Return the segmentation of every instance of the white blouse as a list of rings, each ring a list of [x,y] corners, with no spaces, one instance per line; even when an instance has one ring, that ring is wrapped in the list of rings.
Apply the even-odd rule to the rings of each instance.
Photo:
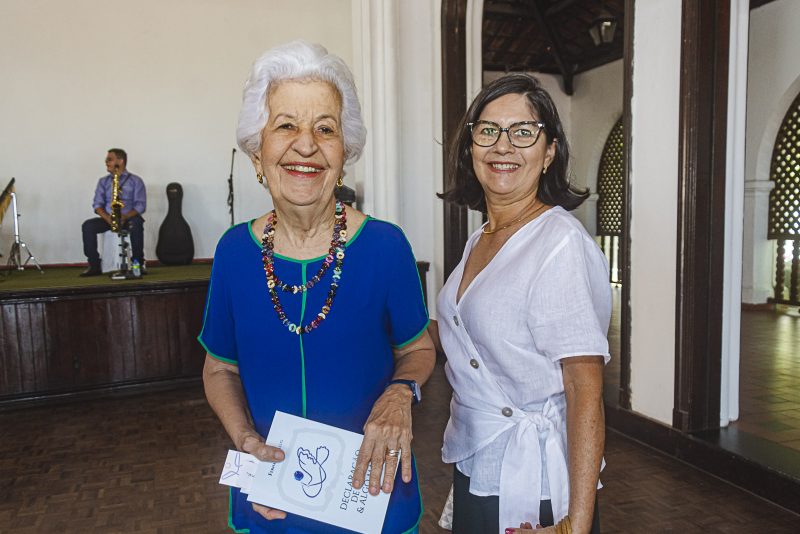
[[[566,408],[560,359],[573,356],[602,355],[606,363],[610,360],[607,335],[611,312],[611,292],[605,256],[577,219],[557,205],[516,231],[465,290],[458,304],[456,298],[467,258],[480,237],[480,229],[469,238],[461,261],[447,280],[437,300],[439,335],[447,358],[446,373],[453,388],[451,415],[444,435],[443,462],[457,464],[459,470],[470,478],[470,492],[477,495],[500,495],[500,533],[525,521],[537,524],[540,499],[551,499],[556,522],[567,513],[569,500],[565,414]]]

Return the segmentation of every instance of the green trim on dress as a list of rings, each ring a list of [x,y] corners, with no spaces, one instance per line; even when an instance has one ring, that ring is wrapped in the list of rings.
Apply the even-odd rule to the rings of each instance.
[[[400,349],[404,347],[413,342],[423,335],[424,331],[425,333],[430,322],[430,319],[428,319],[425,324],[420,331],[408,340],[398,345],[394,345],[394,349]]]
[[[273,253],[274,257],[287,261],[303,264],[311,263],[323,260],[327,255],[323,255],[315,258],[300,260],[279,254]],[[345,248],[349,247],[357,238],[363,229],[369,221],[374,220],[371,216],[367,216],[365,219],[353,235],[349,238],[345,244]],[[248,229],[253,242],[261,249],[262,245],[261,240],[257,238],[253,231],[252,226],[255,221],[255,218],[248,223]]]
[[[301,362],[301,374],[302,396],[302,417],[307,418],[307,405],[306,382],[305,357],[304,352],[303,334],[297,336],[299,339]],[[298,324],[298,328],[302,327],[305,311],[307,299],[307,291],[303,291],[302,296],[301,315]],[[307,275],[306,271],[307,263],[302,263],[302,284],[306,284]]]
[[[232,488],[229,488],[228,527],[238,534],[242,534],[247,533],[249,534],[250,530],[246,528],[244,529],[238,529],[233,522],[233,501]]]

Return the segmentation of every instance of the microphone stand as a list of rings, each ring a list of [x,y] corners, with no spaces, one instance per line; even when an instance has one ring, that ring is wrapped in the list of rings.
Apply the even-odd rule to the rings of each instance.
[[[21,271],[24,270],[26,265],[31,261],[41,274],[44,274],[44,271],[27,245],[20,237],[19,224],[19,219],[20,215],[17,208],[16,192],[11,192],[10,194],[13,211],[14,227],[14,241],[9,255],[7,276],[11,273],[14,268]],[[27,258],[23,263],[22,259],[21,252],[23,250],[27,253]]]
[[[229,208],[229,212],[231,217],[231,226],[235,225],[234,224],[234,197],[233,180],[233,176],[234,160],[236,152],[236,148],[232,149],[231,165],[230,174],[228,180],[228,196],[227,203]]]

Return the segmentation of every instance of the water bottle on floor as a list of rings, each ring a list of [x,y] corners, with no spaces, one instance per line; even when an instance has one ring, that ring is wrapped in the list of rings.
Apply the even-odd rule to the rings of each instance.
[[[141,278],[142,275],[141,266],[138,260],[133,260],[131,270],[134,278]]]

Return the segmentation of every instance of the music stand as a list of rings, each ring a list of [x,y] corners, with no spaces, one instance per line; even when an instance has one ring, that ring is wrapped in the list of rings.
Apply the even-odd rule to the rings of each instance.
[[[15,179],[13,177],[0,198],[0,206],[10,202],[12,209],[14,224],[14,239],[7,264],[11,269],[7,270],[9,275],[14,269],[14,265],[16,270],[23,270],[28,263],[32,262],[42,275],[44,274],[43,270],[28,246],[20,237],[19,224],[19,220],[20,214],[18,213],[16,195],[14,185]],[[28,257],[22,263],[22,252],[23,248],[26,252]]]

